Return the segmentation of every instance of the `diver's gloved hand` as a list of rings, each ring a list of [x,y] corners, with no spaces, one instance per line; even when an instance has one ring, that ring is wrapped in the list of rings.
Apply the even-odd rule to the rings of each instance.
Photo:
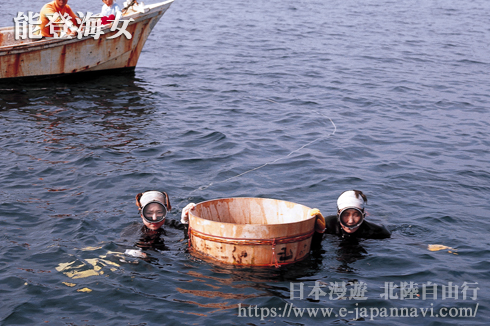
[[[308,217],[312,218],[316,216],[315,231],[318,233],[324,233],[326,229],[326,223],[324,218],[319,209],[313,208],[315,209],[310,209],[308,212]]]
[[[181,218],[181,223],[184,224],[188,224],[189,222],[189,211],[195,208],[196,204],[194,203],[189,203],[187,206],[186,205],[182,211]]]

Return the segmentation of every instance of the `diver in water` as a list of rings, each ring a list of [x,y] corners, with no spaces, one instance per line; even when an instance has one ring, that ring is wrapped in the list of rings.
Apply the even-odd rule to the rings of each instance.
[[[365,206],[367,203],[367,196],[358,190],[349,190],[342,193],[337,200],[337,215],[325,216],[325,234],[332,234],[340,236],[343,240],[356,240],[360,238],[369,239],[381,239],[388,238],[392,235],[384,226],[380,226],[365,220],[366,213]],[[323,234],[316,232],[312,240],[312,250],[318,250],[321,246]],[[312,209],[309,214],[311,216],[321,216],[319,209]]]
[[[169,197],[166,192],[154,191],[145,191],[136,195],[136,204],[139,209],[139,213],[143,221],[143,225],[139,227],[135,223],[127,228],[123,233],[122,238],[129,239],[133,238],[136,246],[142,249],[152,249],[165,250],[167,249],[164,243],[164,236],[168,235],[162,226],[166,225],[172,228],[184,231],[184,238],[187,234],[187,226],[182,224],[175,220],[166,219],[167,212],[171,210],[171,206]]]
[[[326,228],[325,233],[338,235],[344,238],[354,238],[381,239],[388,238],[392,235],[384,226],[380,226],[365,220],[366,213],[365,210],[365,206],[367,203],[367,197],[360,190],[349,190],[342,193],[337,200],[337,215],[333,215],[325,217],[325,224]]]

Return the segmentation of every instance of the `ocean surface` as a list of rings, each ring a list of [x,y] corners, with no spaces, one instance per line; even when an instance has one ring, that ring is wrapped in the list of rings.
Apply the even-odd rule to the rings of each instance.
[[[490,116],[490,2],[482,0],[335,1],[319,0],[198,1],[176,0],[151,32],[134,73],[111,74],[80,80],[0,84],[0,325],[487,325],[490,317]],[[135,195],[150,188],[168,192],[173,208],[167,218],[179,221],[182,208],[188,203],[237,196],[275,198],[318,208],[326,215],[335,214],[337,197],[346,189],[360,189],[368,196],[368,220],[386,226],[393,234],[389,240],[362,240],[357,245],[347,245],[335,236],[325,236],[321,250],[300,263],[286,267],[258,269],[219,265],[190,255],[182,231],[166,226],[165,250],[148,250],[146,259],[124,256],[125,250],[136,248],[123,232],[140,220],[134,201]],[[18,11],[40,11],[40,1],[5,1],[0,12],[0,27],[11,26]],[[69,1],[74,11],[99,12],[101,1]]]

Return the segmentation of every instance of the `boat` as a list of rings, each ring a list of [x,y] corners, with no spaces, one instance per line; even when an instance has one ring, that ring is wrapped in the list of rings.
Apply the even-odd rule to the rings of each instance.
[[[11,78],[40,77],[57,77],[89,72],[98,72],[108,70],[119,70],[123,69],[134,70],[144,45],[153,28],[170,6],[174,0],[170,0],[160,3],[140,6],[137,11],[129,9],[121,18],[121,20],[132,20],[125,29],[131,35],[130,39],[123,35],[110,39],[119,32],[116,28],[113,32],[110,25],[104,25],[101,30],[105,33],[97,39],[92,35],[68,38],[67,37],[55,38],[29,39],[30,38],[16,40],[14,27],[8,27],[0,28],[0,80],[4,81]]]

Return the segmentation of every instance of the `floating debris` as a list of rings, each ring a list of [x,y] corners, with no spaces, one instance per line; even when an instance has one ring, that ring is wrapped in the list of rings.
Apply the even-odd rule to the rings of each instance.
[[[66,263],[60,263],[56,268],[57,271],[60,272],[73,279],[84,278],[93,276],[104,275],[102,268],[107,267],[113,272],[121,265],[108,259],[108,255],[113,255],[116,257],[123,257],[122,252],[116,252],[108,251],[105,255],[101,255],[97,258],[85,259],[76,259],[73,261]]]
[[[454,251],[457,251],[457,249],[443,245],[435,244],[429,244],[428,246],[428,250],[431,251],[435,251],[448,250],[448,253],[452,253],[456,255],[458,254]]]

